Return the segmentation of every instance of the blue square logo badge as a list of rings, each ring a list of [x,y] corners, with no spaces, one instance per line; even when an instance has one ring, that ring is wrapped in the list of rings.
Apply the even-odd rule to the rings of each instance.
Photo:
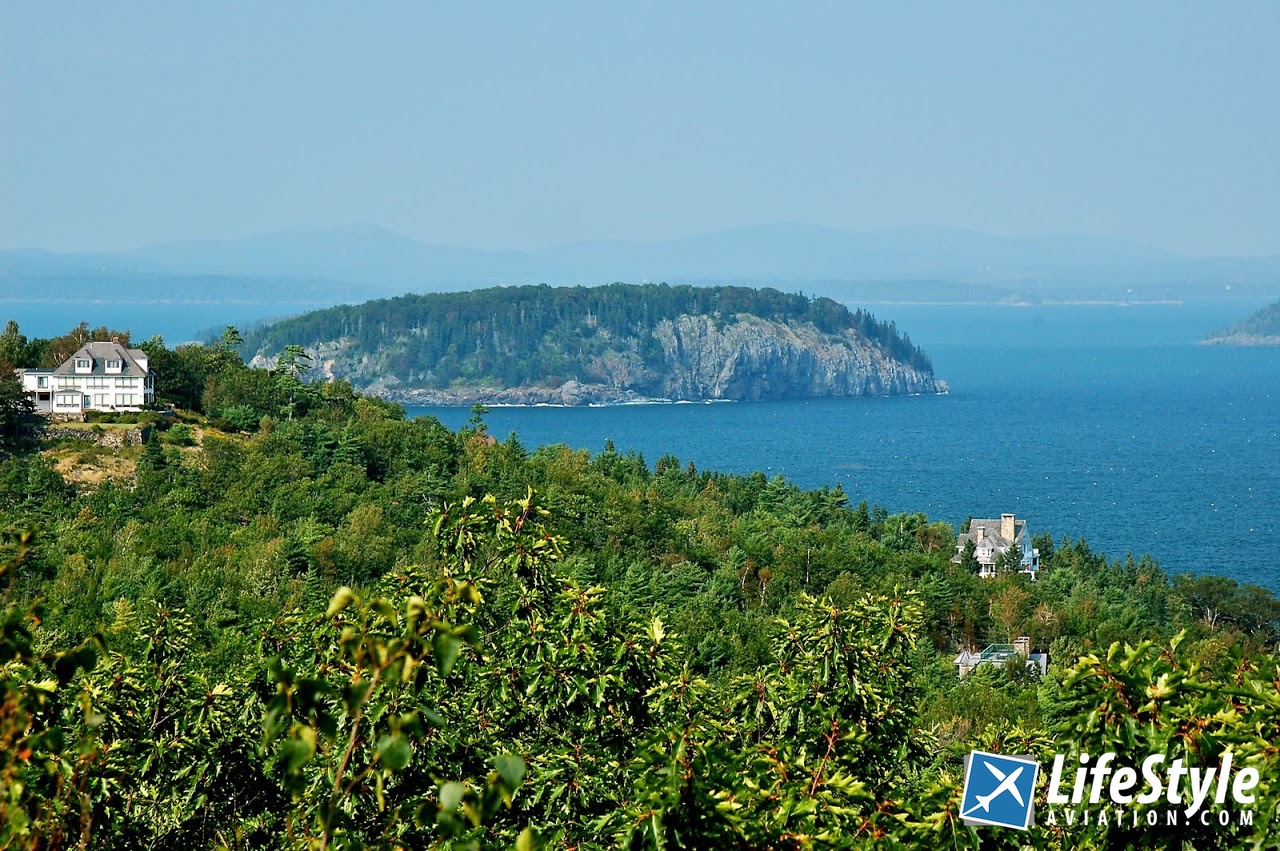
[[[1031,824],[1035,784],[1039,768],[1038,763],[1030,758],[992,754],[976,750],[971,753],[965,774],[960,816],[969,822],[1027,830]]]

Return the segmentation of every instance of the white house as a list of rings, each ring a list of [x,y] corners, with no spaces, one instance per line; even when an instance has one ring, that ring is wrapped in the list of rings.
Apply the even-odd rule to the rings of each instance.
[[[33,398],[37,412],[49,414],[79,414],[89,410],[112,411],[135,411],[155,401],[155,373],[149,369],[147,353],[139,349],[127,349],[114,340],[110,342],[91,342],[84,345],[61,365],[52,369],[18,369],[24,390]]]
[[[958,535],[956,555],[951,559],[953,563],[960,563],[966,546],[971,540],[975,546],[975,556],[979,564],[979,575],[988,578],[997,575],[997,561],[1015,545],[1022,551],[1021,572],[1026,573],[1034,580],[1040,568],[1039,551],[1032,546],[1027,520],[1018,520],[1014,514],[1002,514],[999,519],[972,519],[968,530]]]

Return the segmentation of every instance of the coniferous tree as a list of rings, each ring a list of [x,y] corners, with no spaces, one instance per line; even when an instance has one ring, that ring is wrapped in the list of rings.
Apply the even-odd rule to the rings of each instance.
[[[13,367],[7,363],[0,361],[0,448],[12,448],[30,425],[30,420],[35,411],[35,406],[31,398],[24,390],[21,381],[16,374]]]

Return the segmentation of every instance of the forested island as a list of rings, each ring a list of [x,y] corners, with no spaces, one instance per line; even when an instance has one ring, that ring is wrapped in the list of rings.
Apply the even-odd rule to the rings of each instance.
[[[317,311],[275,323],[249,334],[240,350],[255,365],[271,367],[286,345],[299,344],[317,361],[319,377],[344,379],[363,392],[406,404],[589,404],[653,400],[702,401],[932,393],[945,392],[946,383],[934,377],[929,357],[894,325],[829,299],[755,288],[612,284],[598,287],[500,287],[467,292],[412,295]]]
[[[805,491],[778,477],[717,474],[671,456],[650,460],[605,443],[595,454],[561,445],[532,448],[488,433],[482,409],[458,432],[353,390],[346,381],[307,382],[308,360],[292,348],[274,371],[246,367],[231,328],[216,345],[167,348],[159,338],[143,342],[176,418],[150,412],[98,416],[76,435],[44,439],[22,417],[9,370],[0,370],[0,505],[7,526],[0,562],[0,848],[333,848],[766,849],[1038,847],[1275,847],[1280,796],[1280,702],[1276,698],[1280,605],[1268,591],[1218,576],[1169,576],[1150,558],[1110,560],[1081,541],[1037,537],[1043,565],[1038,582],[1014,571],[983,580],[955,552],[951,523],[850,502],[839,486]],[[973,748],[1040,758],[1115,750],[1130,765],[1153,753],[1214,765],[1227,748],[1263,777],[1251,823],[1145,822],[1167,804],[1134,805],[1143,823],[1041,828],[1019,835],[968,826],[959,817],[964,755]],[[1045,677],[1015,660],[956,677],[955,652],[1023,635],[1052,659]],[[0,336],[0,359],[46,359],[86,338],[121,335],[82,327],[57,340],[27,340],[12,323]],[[107,431],[146,426],[143,446],[104,447]]]
[[[1211,345],[1264,346],[1280,346],[1280,302],[1276,302],[1260,309],[1243,321],[1213,332],[1202,343]]]

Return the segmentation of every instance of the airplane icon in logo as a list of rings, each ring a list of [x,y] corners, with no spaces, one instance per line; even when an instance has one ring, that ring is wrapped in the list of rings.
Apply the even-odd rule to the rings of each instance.
[[[1039,764],[1030,757],[994,754],[974,750],[966,764],[960,814],[967,823],[1008,827],[1023,830],[1028,829],[1033,819],[1033,804],[1035,783],[1039,772]]]
[[[1010,773],[1006,774],[989,762],[984,761],[983,764],[1000,782],[994,791],[986,795],[980,795],[976,796],[977,803],[967,811],[962,813],[962,817],[966,816],[980,808],[985,812],[989,812],[991,802],[1005,792],[1011,793],[1019,805],[1025,807],[1025,802],[1016,784],[1025,766],[1019,766]]]

